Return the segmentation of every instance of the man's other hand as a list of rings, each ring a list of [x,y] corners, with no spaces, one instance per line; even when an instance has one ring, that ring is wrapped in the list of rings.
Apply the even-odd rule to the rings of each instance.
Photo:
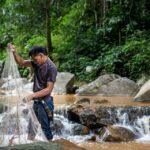
[[[9,42],[7,46],[8,48],[8,49],[12,51],[12,52],[16,52],[16,49],[14,45],[10,43]]]

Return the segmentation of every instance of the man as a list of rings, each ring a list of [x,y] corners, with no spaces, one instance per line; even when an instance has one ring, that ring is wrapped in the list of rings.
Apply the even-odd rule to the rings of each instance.
[[[27,100],[29,101],[33,100],[34,101],[33,108],[36,116],[39,122],[47,140],[52,140],[53,136],[50,127],[50,121],[52,120],[54,107],[53,102],[53,98],[51,95],[52,90],[54,86],[55,80],[56,82],[57,70],[55,64],[53,63],[47,55],[47,52],[45,48],[40,46],[34,46],[29,52],[29,56],[30,56],[32,60],[25,60],[20,56],[16,53],[16,50],[14,45],[10,44],[8,44],[8,48],[12,51],[16,61],[20,66],[25,67],[32,67],[34,71],[34,77],[33,94],[29,94],[31,95],[27,96]],[[29,132],[28,139],[33,140],[36,134],[33,134],[31,128],[29,128]],[[28,124],[32,124],[31,120]]]

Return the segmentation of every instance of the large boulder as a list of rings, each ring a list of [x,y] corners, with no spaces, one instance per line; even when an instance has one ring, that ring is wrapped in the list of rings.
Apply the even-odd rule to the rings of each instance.
[[[128,128],[127,128],[120,126],[114,125],[110,125],[106,127],[108,128],[106,129],[108,133],[107,136],[106,138],[105,136],[105,141],[112,142],[126,142],[135,140],[135,139],[139,137],[133,132],[133,131]]]
[[[99,90],[99,94],[108,95],[120,95],[135,96],[135,95],[137,92],[139,88],[137,84],[133,81],[127,78],[118,78],[107,84],[102,86]]]
[[[76,91],[77,95],[95,95],[95,94],[111,96],[112,95],[128,95],[132,96],[135,95],[138,90],[138,85],[133,81],[126,78],[121,78],[120,76],[112,74],[108,75],[104,75],[99,77],[99,78],[92,82],[87,85],[83,86]]]
[[[87,85],[85,85],[79,88],[76,92],[78,95],[92,95],[99,94],[99,90],[101,87],[102,86],[106,84],[107,84],[115,79],[119,78],[120,76],[113,74],[109,74],[111,75],[105,74],[107,75],[103,75],[97,78],[96,80],[92,82]]]
[[[150,103],[150,80],[148,80],[141,88],[140,90],[134,98],[133,100],[136,101],[149,101]]]
[[[56,82],[54,86],[53,93],[58,94],[66,94],[72,92],[74,83],[74,78],[75,78],[74,74],[67,72],[60,72],[62,73],[58,73],[56,80]]]
[[[117,123],[124,123],[124,121],[128,122],[129,124],[134,125],[134,123],[137,119],[138,117],[140,118],[145,115],[148,116],[150,113],[150,107],[148,106],[135,106],[137,107],[131,106],[102,106],[101,104],[98,106],[94,108],[94,107],[87,106],[79,104],[74,104],[69,108],[68,109],[68,119],[75,122],[79,123],[86,126],[91,129],[100,128],[103,126],[116,124]],[[124,117],[125,119],[125,120],[123,119]],[[125,115],[126,113],[126,117]]]
[[[51,150],[49,149],[54,150],[70,150],[71,147],[71,150],[85,150],[85,149],[78,146],[73,143],[63,139],[59,139],[61,140],[57,140],[53,142],[36,142],[28,144],[24,144],[12,146],[2,147],[0,149],[3,150],[9,150],[7,149],[12,150]]]

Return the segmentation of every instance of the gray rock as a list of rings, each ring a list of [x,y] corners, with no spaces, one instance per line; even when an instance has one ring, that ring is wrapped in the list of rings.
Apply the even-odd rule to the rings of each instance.
[[[109,106],[99,106],[95,108],[85,107],[87,108],[82,107],[78,107],[78,105],[75,105],[75,104],[69,108],[68,109],[68,119],[75,122],[82,124],[92,129],[93,128],[99,128],[103,126],[110,125],[118,123],[123,123],[124,120],[123,119],[122,121],[120,116],[122,116],[127,113],[126,120],[130,125],[134,125],[134,121],[136,121],[138,117],[140,118],[145,115],[148,116],[150,113],[150,107],[148,106],[136,106],[138,107],[130,106]]]
[[[94,95],[96,94],[108,96],[116,95],[129,96],[134,96],[137,92],[139,88],[137,84],[133,81],[126,78],[122,78],[116,75],[112,75],[114,74],[110,75],[105,75],[101,76],[93,82],[87,85],[82,87],[77,90],[77,94],[80,95]]]
[[[133,100],[136,101],[149,101],[150,103],[150,80],[148,80],[141,88],[140,90],[134,98]]]
[[[84,107],[85,106],[89,106],[90,104],[90,99],[86,98],[83,98],[75,102],[76,105],[80,105]]]
[[[99,93],[99,88],[100,90],[103,85],[107,85],[107,84],[115,79],[119,78],[120,76],[113,74],[109,74],[111,75],[105,74],[107,75],[103,75],[98,78],[94,81],[90,83],[87,85],[85,85],[79,88],[76,92],[76,94],[81,95],[90,95],[101,94],[103,93]]]
[[[129,129],[121,126],[111,125],[109,126],[107,126],[107,131],[108,129],[109,134],[105,139],[105,141],[112,142],[126,142],[135,140],[138,136],[132,131]]]
[[[116,79],[106,85],[103,85],[99,90],[99,94],[108,95],[120,95],[135,96],[135,95],[137,92],[139,88],[137,84],[133,81],[127,78],[118,78],[120,79]]]
[[[71,91],[73,87],[74,83],[74,78],[75,78],[74,74],[67,72],[60,72],[62,73],[58,73],[55,85],[54,86],[53,93],[58,94],[66,94],[70,92],[68,91]]]
[[[63,130],[64,126],[60,120],[56,119],[54,119],[53,124],[51,128],[55,135],[58,134],[56,135],[60,135],[62,132],[62,128]]]
[[[76,135],[85,135],[89,134],[89,130],[90,132],[89,128],[83,125],[79,124],[78,124],[74,126],[73,129],[73,134]]]

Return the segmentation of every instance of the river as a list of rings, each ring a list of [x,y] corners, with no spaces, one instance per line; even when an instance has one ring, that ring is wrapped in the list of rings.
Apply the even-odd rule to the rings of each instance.
[[[138,142],[139,141],[134,142],[120,143],[102,142],[88,142],[84,139],[87,139],[88,135],[87,138],[85,135],[84,137],[80,136],[71,136],[67,135],[68,133],[67,131],[67,133],[60,136],[61,137],[55,136],[53,137],[56,138],[65,138],[87,149],[88,150],[149,150],[150,148],[150,142],[145,142],[147,141],[141,142],[142,141]],[[86,98],[88,98],[92,100],[101,99],[103,100],[104,99],[108,100],[109,103],[103,104],[101,105],[112,106],[149,106],[149,103],[135,102],[132,101],[132,97],[126,96],[123,97],[119,96],[108,97],[100,96],[86,96]],[[56,109],[59,109],[64,108],[72,104],[77,100],[82,99],[80,98],[85,98],[85,96],[67,95],[55,95],[53,94],[55,106]],[[71,130],[71,124],[67,119],[62,116],[59,116],[64,124],[66,127],[67,128]],[[15,106],[16,102],[17,99],[15,95],[10,97],[12,97],[11,104],[12,102],[12,106]],[[0,99],[1,102],[5,101],[5,100],[7,96],[1,96]],[[58,117],[56,114],[55,117]],[[24,94],[27,95],[28,93]]]

